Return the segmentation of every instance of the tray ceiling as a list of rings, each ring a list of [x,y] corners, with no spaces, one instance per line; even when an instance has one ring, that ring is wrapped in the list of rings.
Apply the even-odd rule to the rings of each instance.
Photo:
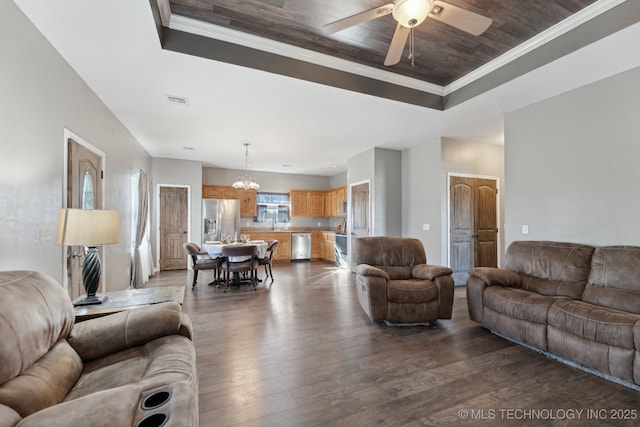
[[[389,0],[241,0],[237,1],[205,0],[169,0],[171,14],[192,19],[278,42],[440,86],[447,86],[592,4],[596,0],[449,0],[449,4],[489,17],[494,20],[488,30],[479,36],[475,36],[429,18],[415,29],[415,67],[408,60],[408,42],[400,64],[386,67],[383,63],[394,32],[396,23],[390,14],[330,35],[325,34],[322,29],[324,25],[348,16],[389,3]]]

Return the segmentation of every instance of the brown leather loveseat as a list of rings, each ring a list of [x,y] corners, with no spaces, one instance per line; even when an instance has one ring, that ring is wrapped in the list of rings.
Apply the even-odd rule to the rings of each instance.
[[[629,385],[640,384],[640,247],[628,246],[613,246],[599,247],[570,243],[535,241],[517,241],[510,245],[505,255],[504,269],[482,268],[471,269],[467,285],[467,299],[470,317],[498,334],[533,347],[582,368],[590,368],[600,375],[615,381],[621,380]]]
[[[419,324],[428,323],[441,319],[450,319],[452,314],[454,287],[451,268],[426,264],[427,260],[424,248],[420,240],[411,238],[383,237],[362,237],[354,240],[358,300],[362,307],[372,321],[384,321],[390,324]]]
[[[176,303],[165,303],[114,314],[74,324],[74,309],[63,287],[49,276],[29,271],[0,272],[0,422],[0,426],[36,427],[49,426],[82,427],[91,426],[198,426],[198,386],[194,346],[191,340],[190,320]]]

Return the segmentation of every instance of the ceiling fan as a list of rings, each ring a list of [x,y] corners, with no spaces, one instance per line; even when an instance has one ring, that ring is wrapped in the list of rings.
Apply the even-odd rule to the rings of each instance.
[[[326,33],[331,34],[370,20],[376,19],[390,14],[398,23],[383,65],[389,66],[397,64],[400,60],[409,35],[413,35],[413,29],[419,25],[428,17],[477,36],[483,33],[492,23],[491,19],[444,2],[435,0],[393,0],[393,2],[339,20],[326,25],[322,28]],[[410,57],[413,66],[414,57],[413,52],[413,37],[410,38]]]

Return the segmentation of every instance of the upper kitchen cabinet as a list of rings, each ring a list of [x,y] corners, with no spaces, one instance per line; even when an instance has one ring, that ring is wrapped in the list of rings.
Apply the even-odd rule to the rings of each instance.
[[[203,185],[202,192],[202,197],[205,198],[230,199],[239,199],[238,190],[230,186],[208,185]]]
[[[230,186],[208,185],[203,185],[202,192],[202,198],[229,199],[236,199],[240,201],[240,216],[245,217],[254,217],[257,215],[256,192],[255,190],[247,190],[237,189]]]
[[[325,216],[330,217],[339,217],[344,216],[344,202],[346,202],[346,187],[340,187],[333,189],[325,191]]]
[[[238,194],[240,202],[240,217],[257,217],[257,192],[254,190],[238,190]]]
[[[320,191],[309,191],[309,216],[324,216],[324,192]]]
[[[324,191],[304,190],[290,190],[291,206],[291,216],[324,216]]]

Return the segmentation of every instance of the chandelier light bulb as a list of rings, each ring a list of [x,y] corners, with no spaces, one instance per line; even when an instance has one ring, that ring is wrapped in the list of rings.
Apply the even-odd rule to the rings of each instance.
[[[235,181],[232,185],[233,187],[238,189],[253,190],[258,190],[260,187],[255,178],[248,175],[248,149],[249,143],[244,143],[245,149],[245,170],[244,175],[237,177]]]

